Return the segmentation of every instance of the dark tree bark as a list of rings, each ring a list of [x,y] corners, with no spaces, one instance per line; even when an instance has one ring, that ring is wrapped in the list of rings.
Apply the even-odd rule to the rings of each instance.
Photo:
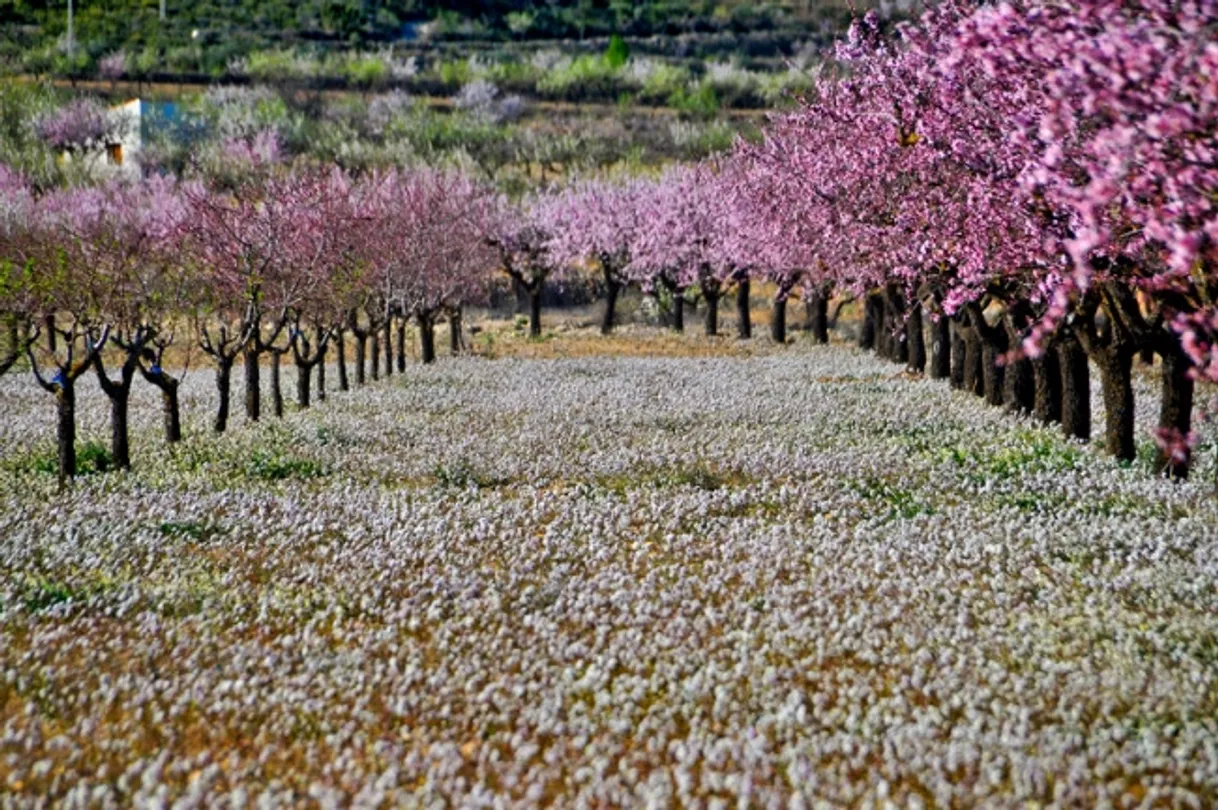
[[[1180,437],[1186,436],[1190,433],[1195,385],[1190,375],[1191,363],[1174,335],[1165,335],[1160,338],[1159,352],[1162,364],[1161,381],[1161,403],[1159,423],[1160,430],[1173,433]],[[1159,473],[1173,479],[1184,479],[1189,476],[1190,458],[1173,458],[1169,450],[1160,449],[1156,467]]]
[[[1020,350],[1019,357],[1007,360],[1004,370],[1004,384],[1003,401],[1006,408],[1016,413],[1032,414],[1035,406],[1035,381],[1031,362]],[[1008,353],[1021,346],[1022,331],[1027,327],[1030,315],[1021,308],[1013,308],[1004,315],[1003,326],[1006,330],[1007,348]]]
[[[397,369],[399,373],[404,373],[406,364],[406,315],[405,314],[398,320],[396,329],[397,353]]]
[[[317,377],[316,382],[317,398],[319,402],[324,402],[327,398],[326,369],[329,347],[328,345],[322,348],[319,361],[317,365]]]
[[[820,344],[825,344],[829,343],[828,330],[828,295],[818,291],[809,294],[805,305],[806,311],[806,326],[812,337],[814,342]]]
[[[685,304],[684,291],[682,290],[672,289],[672,300],[673,304],[672,313],[672,327],[676,332],[681,333],[684,331],[684,308]]]
[[[370,353],[370,376],[373,381],[379,380],[380,376],[380,359],[379,330],[375,325],[369,329]]]
[[[56,397],[58,481],[62,490],[76,474],[76,408],[75,383],[79,377],[94,365],[109,338],[108,326],[95,341],[74,329],[62,332],[67,345],[67,359],[62,363],[54,353],[56,373],[49,382],[42,376],[31,346],[27,345],[26,354],[32,371],[39,386]],[[78,363],[74,360],[79,340],[86,340],[87,351],[84,360]],[[55,331],[54,316],[47,316],[46,328]]]
[[[420,313],[417,318],[420,335],[421,359],[424,364],[429,364],[434,362],[436,357],[434,334],[434,321],[430,315]]]
[[[160,343],[152,356],[153,364],[148,369],[141,362],[139,369],[145,381],[157,388],[161,393],[162,419],[166,442],[174,445],[182,440],[182,432],[179,396],[180,380],[165,372],[162,367],[162,359],[168,343]],[[231,375],[231,359],[226,367],[230,370],[226,374]]]
[[[737,334],[740,339],[749,339],[752,335],[752,331],[750,299],[750,282],[748,278],[744,278],[738,281],[736,296],[737,324]]]
[[[1033,417],[1042,424],[1060,423],[1062,418],[1062,377],[1055,342],[1045,346],[1041,354],[1030,362],[1033,379]]]
[[[930,379],[952,379],[952,345],[951,328],[950,321],[946,315],[940,314],[938,318],[930,320],[931,349],[930,354],[929,373]]]
[[[260,368],[259,364],[260,352],[256,347],[247,347],[243,353],[245,388],[244,401],[247,420],[253,422],[260,421]]]
[[[217,360],[216,379],[218,398],[218,403],[216,416],[213,426],[216,433],[222,433],[226,431],[230,411],[231,389],[231,376],[234,359],[230,358]]]
[[[611,333],[615,325],[616,307],[622,285],[610,271],[606,270],[605,274],[606,294],[605,303],[600,327],[601,333],[606,335]]]
[[[963,332],[963,320],[960,315],[956,315],[949,321],[950,351],[950,384],[953,389],[965,391],[967,354],[966,345]],[[947,316],[943,316],[945,320]]]
[[[981,359],[983,379],[983,396],[988,404],[998,407],[1004,404],[1004,385],[1005,369],[1001,364],[1000,359],[1007,349],[1007,338],[1005,329],[997,325],[991,325],[986,319],[981,305],[977,302],[972,302],[968,307],[971,323],[981,345]]]
[[[960,328],[961,337],[964,343],[964,356],[963,389],[968,392],[980,397],[985,396],[982,343],[979,334],[973,326],[971,317],[967,326]]]
[[[1147,345],[1139,352],[1139,358],[1142,364],[1148,366],[1154,366],[1155,349],[1152,345]]]
[[[311,405],[311,366],[297,362],[296,365],[296,374],[297,404],[300,409],[308,409]]]
[[[719,304],[722,291],[717,281],[708,278],[703,284],[703,293],[706,299],[706,310],[704,318],[705,332],[706,336],[714,336],[718,335],[719,309]]]
[[[908,348],[908,363],[907,368],[912,372],[920,375],[924,373],[926,368],[926,351],[923,327],[922,307],[921,302],[915,299],[910,306],[905,326]]]
[[[908,360],[908,338],[906,332],[905,304],[901,292],[893,285],[888,285],[880,295],[880,303],[883,313],[885,347],[885,356],[894,362],[905,364]]]
[[[345,347],[346,343],[345,336],[345,329],[341,328],[337,331],[335,346],[339,386],[339,390],[345,392],[350,388],[347,368]]]
[[[57,393],[57,453],[60,488],[64,487],[69,480],[75,477],[77,468],[75,441],[76,437],[75,396],[75,379],[62,378]]]
[[[530,294],[522,278],[513,275],[513,289],[515,296],[515,315],[522,315],[529,311],[530,305]]]
[[[450,350],[453,355],[458,355],[463,351],[462,330],[462,311],[460,307],[455,307],[449,311],[448,319],[450,343]]]
[[[877,321],[877,311],[874,298],[871,294],[865,294],[861,303],[862,311],[862,319],[858,339],[859,348],[879,351],[878,341],[879,325]]]
[[[541,316],[543,284],[539,282],[529,290],[529,335],[533,338],[538,338],[542,336]]]
[[[110,402],[111,410],[111,453],[115,467],[128,470],[131,466],[129,432],[129,401],[131,386],[138,366],[140,353],[143,349],[144,337],[134,336],[130,342],[121,345],[125,352],[125,356],[118,380],[112,380],[105,371],[103,354],[98,352],[95,358],[94,367],[99,384]]]
[[[271,388],[273,412],[276,418],[283,418],[284,412],[284,403],[281,382],[281,362],[283,350],[273,349],[269,352],[271,356]]]
[[[1132,293],[1126,290],[1115,290],[1105,285],[1101,289],[1086,296],[1076,322],[1079,326],[1076,334],[1084,350],[1100,371],[1101,387],[1105,409],[1105,450],[1121,461],[1131,462],[1137,457],[1134,428],[1134,395],[1132,387],[1132,362],[1141,347],[1135,341],[1130,326],[1123,321],[1121,307],[1120,298],[1127,295],[1132,300]],[[1098,306],[1103,303],[1103,321],[1099,321]]]
[[[1089,441],[1091,436],[1091,400],[1090,373],[1087,356],[1073,331],[1066,329],[1058,336],[1057,355],[1060,373],[1061,405],[1061,420],[1063,432],[1066,437]]]
[[[367,334],[352,330],[355,340],[355,374],[357,386],[363,386],[367,383],[366,372],[367,338]]]
[[[1132,387],[1132,363],[1136,352],[1129,346],[1119,344],[1096,354],[1095,358],[1100,371],[1102,392],[1105,408],[1105,450],[1120,461],[1133,461],[1136,457],[1136,450],[1134,426],[1134,393]]]
[[[774,299],[772,307],[771,324],[771,337],[776,343],[786,343],[786,323],[787,297],[780,295]]]
[[[392,376],[393,370],[393,348],[392,344],[393,332],[392,317],[387,316],[382,327],[383,334],[382,338],[384,354],[385,374],[386,378]]]

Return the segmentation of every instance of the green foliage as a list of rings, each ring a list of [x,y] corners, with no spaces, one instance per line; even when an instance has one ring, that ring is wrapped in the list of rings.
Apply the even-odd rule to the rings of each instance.
[[[614,34],[610,39],[604,57],[605,62],[613,69],[619,69],[627,64],[630,54],[629,48],[624,38],[619,34]]]
[[[292,457],[282,453],[259,449],[254,452],[245,466],[244,471],[248,477],[267,481],[304,480],[326,476],[326,470],[319,464],[310,460]]]
[[[911,519],[920,515],[931,515],[935,513],[933,505],[920,500],[913,491],[900,487],[878,476],[867,476],[848,483],[849,488],[863,499],[880,501],[889,505],[890,509],[887,519]]]
[[[437,465],[432,474],[437,486],[449,488],[466,489],[472,487],[480,489],[494,488],[508,483],[506,479],[486,475],[478,471],[465,459],[461,459],[455,462]]]

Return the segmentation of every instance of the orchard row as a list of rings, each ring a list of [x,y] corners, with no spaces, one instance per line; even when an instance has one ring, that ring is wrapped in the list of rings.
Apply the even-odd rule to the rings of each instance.
[[[539,333],[541,288],[574,272],[600,272],[607,296],[604,329],[611,330],[616,296],[629,283],[671,300],[675,328],[683,328],[686,295],[705,299],[707,332],[717,332],[719,298],[761,279],[777,286],[773,332],[783,338],[787,297],[803,296],[816,338],[826,341],[831,297],[862,301],[865,318],[860,339],[923,370],[930,324],[930,373],[1045,421],[1059,421],[1068,435],[1090,438],[1088,361],[1099,367],[1104,395],[1106,449],[1121,460],[1134,457],[1132,363],[1138,352],[1162,359],[1161,467],[1168,476],[1188,475],[1196,379],[1218,379],[1218,215],[1218,47],[1208,35],[1218,17],[1216,0],[1110,2],[1072,0],[1050,4],[939,4],[916,22],[888,35],[873,15],[858,21],[799,108],[771,120],[759,142],[741,142],[727,155],[707,164],[674,167],[658,178],[625,182],[586,181],[511,202],[461,172],[419,168],[358,175],[278,163],[273,136],[232,143],[224,175],[205,182],[151,178],[140,183],[35,193],[13,174],[3,175],[0,306],[10,324],[3,370],[25,356],[38,382],[58,401],[61,477],[74,473],[74,385],[92,368],[113,405],[114,458],[127,465],[126,401],[137,373],[164,392],[167,439],[179,438],[175,376],[161,361],[173,342],[195,341],[214,362],[218,392],[215,430],[227,427],[231,370],[243,361],[249,417],[258,418],[260,358],[270,353],[277,392],[279,357],[290,354],[299,371],[298,400],[304,406],[333,341],[354,337],[359,382],[370,351],[374,374],[382,351],[389,366],[395,327],[400,364],[405,321],[418,324],[424,362],[434,359],[435,327],[445,318],[457,328],[462,306],[482,300],[496,271],[508,273],[532,298],[531,330]]]

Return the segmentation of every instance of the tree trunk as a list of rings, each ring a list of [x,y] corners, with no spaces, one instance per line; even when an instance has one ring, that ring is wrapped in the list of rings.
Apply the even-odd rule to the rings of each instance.
[[[672,299],[673,304],[672,315],[672,326],[675,332],[682,333],[684,330],[684,311],[685,299],[683,290],[673,290]]]
[[[57,443],[58,477],[60,488],[66,486],[67,482],[75,477],[77,464],[75,443],[76,435],[76,421],[74,381],[70,379],[68,374],[64,374],[56,394],[57,402]]]
[[[525,285],[519,278],[513,277],[513,288],[515,295],[516,304],[515,315],[523,315],[529,310],[530,302],[530,294]]]
[[[1004,402],[1004,380],[1006,369],[1000,363],[1000,359],[1005,350],[1005,344],[991,339],[982,341],[983,387],[987,404],[1000,408]]]
[[[1160,430],[1173,434],[1183,440],[1190,432],[1195,384],[1189,373],[1191,365],[1175,337],[1164,338],[1160,354],[1162,359]],[[1189,456],[1173,459],[1170,453],[1161,449],[1156,466],[1157,472],[1173,479],[1184,479],[1188,477],[1190,462]]]
[[[829,301],[828,296],[818,292],[810,295],[806,306],[807,324],[808,330],[811,334],[814,342],[820,344],[825,344],[829,343],[828,328],[828,309]]]
[[[951,388],[958,390],[965,390],[966,369],[968,360],[966,347],[959,316],[955,316],[949,321],[950,357],[949,375]]]
[[[538,283],[535,288],[529,291],[529,335],[533,338],[540,338],[542,333],[541,324],[542,284]]]
[[[602,317],[601,328],[601,333],[607,335],[613,330],[615,319],[616,306],[621,287],[621,284],[611,277],[609,273],[606,273],[606,294],[605,305]]]
[[[1062,334],[1057,345],[1058,360],[1061,378],[1061,420],[1063,432],[1066,437],[1089,441],[1091,434],[1091,401],[1090,374],[1087,355],[1076,337],[1068,331]]]
[[[311,376],[312,368],[309,364],[297,362],[296,366],[297,400],[297,404],[300,409],[306,409],[310,407],[311,385]]]
[[[111,411],[111,451],[115,467],[121,469],[130,469],[131,464],[130,457],[129,430],[129,386],[119,385],[107,393],[110,399]]]
[[[182,440],[179,394],[179,380],[163,377],[164,386],[160,386],[162,401],[162,411],[166,442],[170,444],[176,444]]]
[[[738,282],[736,297],[737,319],[738,323],[737,330],[739,339],[750,339],[752,334],[751,325],[750,292],[750,281],[746,279]]]
[[[281,379],[281,353],[277,351],[271,350],[271,388],[273,411],[276,418],[282,418],[284,414],[284,403],[282,394]]]
[[[379,331],[375,326],[371,326],[369,331],[370,349],[370,369],[371,379],[376,382],[380,377],[380,358]]]
[[[970,326],[962,330],[962,337],[964,341],[964,371],[963,378],[964,390],[980,397],[984,396],[985,390],[984,386],[983,355],[981,341],[976,329]]]
[[[329,348],[327,344],[320,350],[317,365],[317,377],[316,382],[317,398],[319,402],[323,402],[327,400],[326,381],[326,371],[327,357]]]
[[[255,422],[260,419],[260,381],[259,352],[255,349],[247,349],[243,352],[244,360],[245,384],[245,407],[247,420]]]
[[[392,376],[393,371],[392,322],[392,318],[388,317],[383,326],[383,334],[382,338],[384,354],[385,374],[386,378]]]
[[[787,301],[786,297],[779,296],[774,299],[772,308],[771,325],[771,337],[775,342],[785,344],[786,340],[786,323]]]
[[[720,296],[718,293],[712,294],[706,294],[705,329],[706,336],[716,336],[718,333],[718,312]]]
[[[423,364],[429,364],[435,362],[435,357],[434,324],[429,317],[419,316],[417,320],[420,334],[421,352],[421,356]]]
[[[459,355],[462,351],[462,315],[460,307],[449,313],[448,321],[449,325],[450,350],[453,355]]]
[[[905,327],[908,349],[908,363],[907,368],[912,372],[920,375],[924,373],[926,368],[926,351],[923,327],[922,307],[921,302],[916,299],[910,305]]]
[[[1142,363],[1147,366],[1153,366],[1155,354],[1155,350],[1153,346],[1145,346],[1140,352],[1139,356]]]
[[[336,343],[335,343],[337,367],[339,382],[339,390],[345,392],[349,390],[349,381],[345,350],[345,330],[339,329],[336,336]]]
[[[354,333],[356,345],[355,370],[356,374],[356,385],[361,386],[366,385],[366,366],[367,344],[367,336],[359,333]]]
[[[219,359],[216,374],[216,381],[219,400],[214,426],[214,431],[221,434],[226,431],[230,408],[232,359]]]
[[[947,379],[952,377],[952,343],[950,322],[946,315],[940,314],[939,319],[932,319],[930,323],[931,347],[929,369],[929,375],[931,379]]]
[[[1035,383],[1031,361],[1020,352],[1021,356],[1015,359],[1007,361],[1003,370],[1003,381],[1004,385],[1003,398],[1004,407],[1015,413],[1031,414],[1035,406]],[[1010,315],[1004,315],[1002,324],[1006,334],[1006,349],[1008,353],[1021,342],[1019,331]]]
[[[396,332],[397,348],[397,368],[399,373],[404,373],[406,364],[406,316],[404,315],[398,322]]]
[[[878,350],[877,342],[879,327],[877,323],[877,311],[872,296],[865,293],[861,301],[862,317],[858,338],[858,347],[867,350]]]
[[[1051,346],[1045,348],[1040,356],[1030,361],[1033,380],[1033,403],[1032,412],[1035,419],[1042,424],[1059,423],[1062,418],[1062,375],[1059,365],[1056,347]]]
[[[1134,425],[1134,396],[1132,386],[1132,362],[1136,352],[1124,344],[1117,344],[1097,353],[1096,360],[1100,370],[1102,391],[1105,408],[1105,450],[1120,461],[1133,461],[1136,457]]]

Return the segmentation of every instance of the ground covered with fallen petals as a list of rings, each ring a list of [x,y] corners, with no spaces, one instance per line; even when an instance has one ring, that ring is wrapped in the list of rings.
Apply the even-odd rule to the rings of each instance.
[[[519,359],[451,358],[218,439],[207,434],[212,378],[196,370],[184,386],[188,441],[171,453],[159,443],[155,393],[137,386],[133,474],[88,474],[63,496],[46,470],[53,434],[53,401],[19,377],[0,383],[0,807],[530,807],[813,807],[1214,806],[1218,801],[1218,505],[1212,495],[1213,447],[1206,447],[1195,482],[1175,485],[1152,477],[1147,429],[1141,460],[1127,468],[935,382],[911,380],[855,349],[795,346],[750,357]],[[83,380],[82,441],[105,438],[106,405]],[[1148,429],[1157,407],[1152,381],[1139,382],[1139,422]]]

